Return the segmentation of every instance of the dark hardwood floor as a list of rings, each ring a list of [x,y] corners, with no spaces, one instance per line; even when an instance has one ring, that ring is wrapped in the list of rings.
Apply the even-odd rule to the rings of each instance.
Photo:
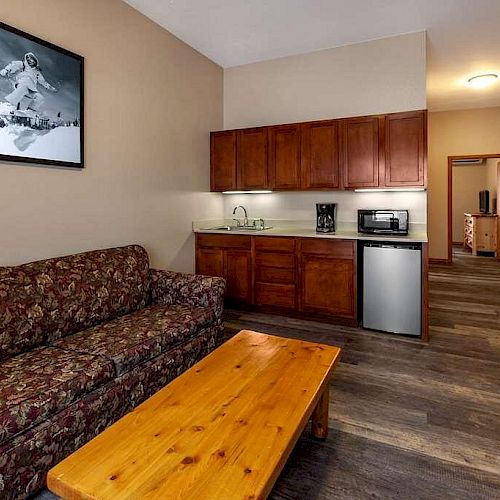
[[[226,332],[228,337],[244,328],[336,345],[343,348],[343,356],[331,384],[329,438],[323,442],[312,439],[307,431],[301,437],[271,495],[272,500],[334,499],[500,499],[500,263],[489,257],[474,257],[457,248],[453,266],[432,266],[430,274],[430,342],[426,344],[392,335],[372,333],[363,330],[269,315],[229,310],[226,314]],[[46,490],[37,499],[55,499]]]
[[[325,442],[316,441],[305,432],[291,456],[271,495],[271,499],[352,499],[375,498],[426,499],[500,499],[500,263],[489,257],[474,257],[458,248],[452,265],[432,266],[430,273],[430,342],[426,344],[392,335],[372,333],[362,330],[263,314],[232,311],[226,313],[226,329],[229,336],[244,328],[335,345],[343,347],[343,356],[331,382],[330,435]]]

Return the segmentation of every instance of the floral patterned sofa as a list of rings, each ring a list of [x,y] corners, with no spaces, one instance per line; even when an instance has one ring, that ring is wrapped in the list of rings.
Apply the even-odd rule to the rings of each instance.
[[[149,269],[148,253],[141,246],[132,246],[90,252],[0,269],[0,498],[24,498],[43,487],[49,469],[210,352],[222,341],[222,317],[225,283],[223,279]]]

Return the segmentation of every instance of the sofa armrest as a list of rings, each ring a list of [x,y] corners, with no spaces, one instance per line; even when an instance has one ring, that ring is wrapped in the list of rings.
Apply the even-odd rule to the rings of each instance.
[[[214,311],[215,315],[218,320],[222,319],[224,295],[226,286],[226,281],[222,278],[160,270],[150,269],[150,290],[152,303],[177,304],[184,304],[196,307],[209,307]]]

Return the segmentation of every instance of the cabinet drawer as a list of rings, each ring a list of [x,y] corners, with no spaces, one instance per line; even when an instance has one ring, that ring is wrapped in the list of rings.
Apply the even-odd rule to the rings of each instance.
[[[256,254],[256,263],[255,261],[256,268],[263,267],[271,267],[293,269],[295,265],[295,254],[267,253],[262,253],[260,252]]]
[[[294,269],[279,268],[271,267],[257,267],[255,273],[255,278],[256,282],[275,283],[293,284],[295,281],[295,273]]]
[[[301,252],[303,253],[316,254],[339,258],[344,258],[349,259],[354,258],[356,241],[352,240],[325,240],[310,238],[301,238]]]
[[[255,246],[256,250],[271,251],[288,252],[293,253],[295,250],[295,238],[278,237],[274,237],[256,236],[255,239]]]
[[[251,246],[251,236],[237,235],[207,234],[197,234],[197,244],[202,247],[234,248],[235,249],[245,249],[250,250]]]
[[[289,308],[295,308],[295,301],[296,289],[294,285],[274,284],[265,284],[257,283],[255,290],[255,301],[257,305],[265,305]]]

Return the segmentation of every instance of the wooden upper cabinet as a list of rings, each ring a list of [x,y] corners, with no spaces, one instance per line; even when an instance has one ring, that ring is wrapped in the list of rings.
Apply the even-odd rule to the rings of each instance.
[[[344,175],[344,188],[379,187],[379,117],[370,117],[363,117],[346,119],[342,121],[342,138],[341,142],[342,152],[342,167]]]
[[[301,187],[304,189],[338,189],[340,185],[339,154],[339,120],[330,120],[317,122],[305,123],[301,126]]]
[[[426,187],[426,145],[427,115],[425,111],[389,114],[385,118],[385,185],[389,187],[398,187],[411,186]]]
[[[269,164],[270,188],[280,190],[293,189],[297,190],[300,186],[300,125],[296,124],[288,125],[270,127],[269,132]]]
[[[237,187],[242,190],[263,189],[268,189],[269,185],[268,178],[268,130],[265,126],[260,128],[244,129],[238,131],[237,144]]]
[[[237,160],[236,153],[236,131],[211,132],[211,191],[220,191],[233,190],[237,188],[236,177]]]
[[[410,112],[271,126],[211,133],[211,191],[274,189],[279,190],[351,189],[360,188],[409,187],[427,187],[427,111]]]

